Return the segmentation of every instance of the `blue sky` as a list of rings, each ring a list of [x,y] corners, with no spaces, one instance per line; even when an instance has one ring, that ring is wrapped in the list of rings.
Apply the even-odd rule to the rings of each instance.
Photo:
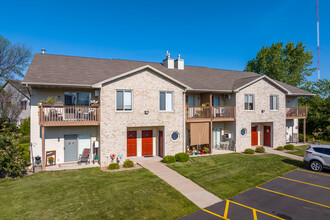
[[[20,42],[31,48],[34,53],[39,53],[41,48],[47,48],[45,53],[103,58],[115,58],[159,62],[165,58],[165,51],[169,50],[172,57],[176,57],[179,52],[187,65],[204,66],[223,69],[243,70],[248,60],[253,58],[263,45],[269,45],[280,41],[303,42],[314,55],[314,66],[317,66],[316,21],[316,0],[247,0],[183,1],[118,1],[81,1],[66,0],[28,1],[0,0],[1,9],[0,18],[0,34],[15,43]],[[320,12],[321,78],[330,78],[330,12],[330,1],[320,0]],[[310,79],[317,80],[317,71]]]

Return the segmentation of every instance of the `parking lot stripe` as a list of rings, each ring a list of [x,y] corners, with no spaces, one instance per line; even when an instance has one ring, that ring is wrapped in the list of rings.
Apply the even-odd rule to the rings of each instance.
[[[229,204],[229,200],[226,200],[226,205],[224,215],[225,218],[227,218],[228,214]]]
[[[330,188],[328,187],[326,187],[314,184],[301,181],[288,178],[284,177],[280,177],[282,176],[278,177],[278,178],[285,179],[287,180],[296,182],[305,184],[313,186],[322,188],[330,190]]]
[[[322,204],[314,202],[300,198],[296,197],[286,194],[271,190],[263,188],[257,186],[256,188],[267,191],[277,194],[285,196],[299,200],[313,204],[321,206],[328,208],[330,208],[330,206],[329,206]]]
[[[319,173],[311,171],[300,169],[296,169],[296,170],[310,173],[315,174],[326,176],[330,177],[330,175],[322,173]]]
[[[231,200],[229,200],[230,202],[243,207],[253,210],[254,213],[254,211],[259,212],[266,215],[270,216],[277,219],[284,220],[286,220],[277,216],[275,216],[273,215],[262,211],[248,206],[235,202]]]
[[[208,213],[218,217],[226,220],[231,220],[215,213],[205,209],[201,209],[204,211]]]

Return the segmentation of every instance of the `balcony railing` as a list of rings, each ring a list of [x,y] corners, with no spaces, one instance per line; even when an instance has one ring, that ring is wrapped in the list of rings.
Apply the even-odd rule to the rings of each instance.
[[[297,119],[302,118],[302,119],[307,117],[307,107],[305,106],[302,106],[298,107],[287,107],[286,110],[287,119]]]
[[[222,121],[234,121],[235,119],[235,107],[221,107],[217,107],[208,106],[204,107],[187,107],[186,110],[186,119],[189,121],[207,120]]]
[[[54,106],[47,107],[43,106],[39,106],[39,124],[42,126],[82,126],[95,125],[99,125],[100,119],[100,107],[80,106],[64,106],[60,107]]]

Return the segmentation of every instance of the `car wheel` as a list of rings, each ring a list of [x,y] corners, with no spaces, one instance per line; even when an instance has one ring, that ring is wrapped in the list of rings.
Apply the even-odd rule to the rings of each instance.
[[[313,161],[310,163],[310,167],[313,171],[318,172],[322,170],[322,164],[318,161]]]

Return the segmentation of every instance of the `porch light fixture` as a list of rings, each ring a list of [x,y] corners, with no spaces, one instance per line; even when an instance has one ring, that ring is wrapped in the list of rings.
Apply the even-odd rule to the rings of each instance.
[[[58,142],[60,142],[60,137],[58,137]]]
[[[148,109],[147,111],[146,109],[144,112],[145,115],[148,115],[149,113]]]
[[[265,111],[266,110],[261,110],[261,113],[264,113]]]

